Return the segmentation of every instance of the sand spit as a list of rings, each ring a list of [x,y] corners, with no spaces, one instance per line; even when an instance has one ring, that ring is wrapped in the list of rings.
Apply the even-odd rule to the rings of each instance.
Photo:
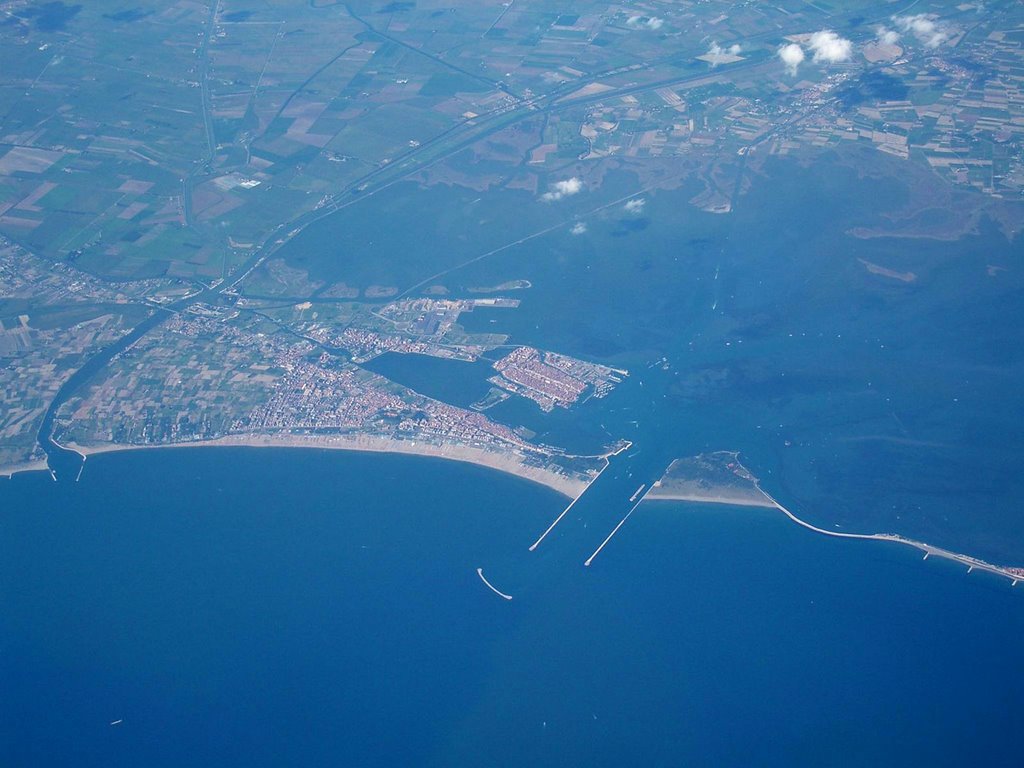
[[[998,566],[979,559],[891,533],[868,534],[840,532],[820,528],[799,518],[761,487],[758,479],[738,461],[738,452],[720,451],[674,461],[665,474],[646,495],[647,499],[656,500],[727,504],[735,506],[774,508],[786,515],[791,521],[815,533],[836,538],[868,540],[892,542],[915,548],[924,553],[924,559],[933,556],[957,562],[967,566],[969,573],[975,569],[995,574],[1010,579],[1013,585],[1024,578],[1024,568]]]

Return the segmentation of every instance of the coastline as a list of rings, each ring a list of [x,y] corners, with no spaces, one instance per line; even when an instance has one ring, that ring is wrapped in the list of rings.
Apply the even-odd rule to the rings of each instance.
[[[34,461],[28,461],[20,463],[5,465],[0,465],[0,478],[12,479],[16,474],[46,470],[48,466],[46,459],[41,459]]]
[[[925,561],[930,555],[967,565],[969,573],[976,569],[1004,577],[1012,581],[1011,587],[1024,578],[1024,569],[1000,566],[963,554],[954,552],[922,542],[906,538],[897,534],[865,534],[831,531],[817,527],[799,518],[777,501],[757,484],[758,489],[773,506],[784,514],[793,522],[818,534],[839,538],[895,542],[923,551]]]
[[[84,444],[69,442],[63,446],[86,457],[90,455],[123,451],[212,447],[287,448],[340,450],[370,453],[386,453],[425,456],[473,464],[513,475],[545,486],[569,498],[577,497],[589,485],[589,481],[575,480],[567,476],[538,467],[528,466],[517,460],[482,449],[463,445],[439,445],[418,441],[409,441],[369,435],[234,435],[209,440],[153,445],[138,445],[114,443]],[[43,461],[40,470],[48,466]]]
[[[656,501],[678,501],[739,506],[767,508],[775,508],[775,504],[763,498],[744,496],[726,496],[722,495],[714,496],[689,493],[668,491],[662,492],[660,487],[655,486],[645,495],[647,500]]]
[[[683,491],[663,490],[659,480],[640,500],[669,501],[729,505],[734,506],[775,509],[781,512],[793,522],[817,534],[838,538],[891,542],[912,547],[924,553],[924,559],[933,556],[953,561],[968,566],[968,574],[976,569],[1010,579],[1013,587],[1024,578],[1024,567],[998,566],[980,559],[891,533],[864,534],[827,530],[814,525],[796,516],[760,486],[760,482],[740,464],[743,475],[751,484],[751,494],[727,495],[715,495]],[[721,452],[730,454],[738,465],[738,452]]]

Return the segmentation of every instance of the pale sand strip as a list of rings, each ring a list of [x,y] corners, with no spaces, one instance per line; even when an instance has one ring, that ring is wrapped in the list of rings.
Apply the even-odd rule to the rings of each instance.
[[[25,472],[39,471],[46,470],[48,465],[45,459],[34,461],[30,461],[0,466],[0,477],[12,478],[14,475]]]
[[[88,445],[68,443],[66,447],[85,456],[101,453],[136,450],[206,447],[258,447],[322,449],[378,453],[388,453],[427,456],[474,464],[507,473],[546,486],[567,497],[576,498],[590,483],[537,467],[528,466],[514,458],[471,446],[455,445],[437,445],[421,441],[403,440],[367,435],[289,435],[235,435],[209,440],[157,445],[138,445],[107,443]]]
[[[718,495],[714,496],[680,492],[664,491],[659,487],[654,487],[647,496],[648,500],[655,501],[661,500],[668,501],[680,501],[739,506],[748,506],[768,508],[773,508],[777,506],[765,498],[753,496],[732,496]]]
[[[716,497],[709,497],[693,494],[679,494],[649,495],[647,499],[654,500],[728,504],[738,506],[773,508],[779,510],[793,522],[818,534],[838,538],[894,542],[915,548],[923,552],[925,560],[931,555],[967,565],[969,573],[975,569],[981,570],[1011,579],[1014,586],[1024,575],[1012,569],[991,564],[976,558],[947,550],[894,534],[866,534],[839,532],[820,528],[799,518],[777,501],[758,484],[756,488],[764,498],[759,499]]]
[[[831,531],[817,527],[799,518],[778,502],[758,485],[758,489],[773,505],[795,523],[816,533],[839,538],[884,541],[894,542],[912,547],[924,552],[924,559],[931,555],[968,565],[968,573],[976,569],[992,573],[1012,580],[1012,585],[1016,585],[1023,575],[1008,568],[994,565],[973,557],[957,553],[894,534],[862,534]]]

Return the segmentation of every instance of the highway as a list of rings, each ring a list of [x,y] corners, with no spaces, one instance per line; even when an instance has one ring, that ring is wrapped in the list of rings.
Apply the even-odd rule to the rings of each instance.
[[[104,367],[117,354],[126,349],[159,325],[173,312],[180,312],[197,303],[213,302],[221,295],[234,290],[250,273],[313,223],[390,187],[482,140],[517,123],[539,114],[577,107],[583,104],[669,87],[730,78],[738,71],[760,66],[778,66],[773,57],[753,57],[739,63],[645,83],[630,83],[595,95],[573,98],[572,94],[589,84],[630,73],[640,73],[696,55],[696,51],[673,50],[670,54],[639,64],[621,66],[595,73],[554,87],[548,92],[524,99],[510,94],[508,103],[475,118],[463,121],[401,154],[390,164],[379,167],[355,179],[336,193],[328,204],[318,209],[304,212],[278,225],[224,281],[157,311],[124,337],[93,356],[65,382],[49,405],[36,438],[52,462],[62,456],[62,449],[52,439],[55,414],[60,406]],[[213,2],[204,27],[203,37],[198,51],[203,123],[207,139],[207,151],[183,181],[183,206],[186,225],[191,225],[191,194],[195,179],[212,161],[216,146],[210,107],[208,79],[209,60],[208,49],[214,30],[219,3]],[[778,38],[804,29],[808,22],[802,21],[799,28],[774,30],[748,38],[748,43],[763,39]],[[877,3],[873,20],[882,20],[902,10],[893,9],[886,3]],[[823,18],[822,23],[835,23],[845,18],[842,14]],[[315,78],[315,72],[298,90],[308,86]],[[420,280],[401,295],[426,283]],[[392,42],[408,47],[405,43],[389,37]],[[525,237],[531,239],[550,229]]]

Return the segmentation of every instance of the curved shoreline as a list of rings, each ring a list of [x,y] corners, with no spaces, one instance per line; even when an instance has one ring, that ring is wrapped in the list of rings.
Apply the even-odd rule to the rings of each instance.
[[[0,478],[5,478],[10,479],[19,474],[40,471],[45,471],[49,468],[46,459],[40,459],[36,460],[32,460],[20,463],[0,466]]]
[[[818,534],[837,538],[893,542],[914,548],[924,553],[924,560],[932,555],[968,566],[968,573],[977,569],[1010,579],[1013,587],[1024,578],[1024,567],[998,566],[980,559],[892,533],[879,533],[873,534],[840,532],[820,528],[800,518],[784,506],[761,486],[759,479],[739,462],[739,451],[716,451],[692,457],[689,461],[717,459],[721,461],[724,456],[729,462],[727,466],[734,476],[746,483],[741,487],[734,486],[735,479],[731,479],[727,492],[693,491],[688,488],[676,491],[663,489],[663,484],[676,465],[689,460],[680,458],[672,462],[662,479],[654,483],[644,498],[656,501],[690,502],[739,506],[775,508],[796,524]],[[687,485],[692,486],[691,480]]]
[[[784,514],[793,522],[813,532],[830,537],[892,542],[909,546],[924,552],[924,560],[931,555],[968,565],[968,573],[976,569],[1004,577],[1012,581],[1011,586],[1015,586],[1019,580],[1024,579],[1024,569],[1021,570],[995,565],[979,559],[895,534],[865,534],[831,531],[820,528],[799,518],[775,499],[756,482],[755,486],[773,506]]]
[[[418,441],[406,441],[368,435],[353,436],[331,435],[239,435],[199,441],[153,445],[138,445],[111,443],[86,445],[69,442],[60,447],[85,457],[96,454],[126,451],[213,447],[280,448],[322,450],[339,450],[369,453],[389,453],[431,457],[472,464],[499,471],[545,486],[568,498],[574,498],[587,488],[590,481],[578,480],[542,468],[526,465],[512,458],[471,446],[453,445],[439,445]]]

